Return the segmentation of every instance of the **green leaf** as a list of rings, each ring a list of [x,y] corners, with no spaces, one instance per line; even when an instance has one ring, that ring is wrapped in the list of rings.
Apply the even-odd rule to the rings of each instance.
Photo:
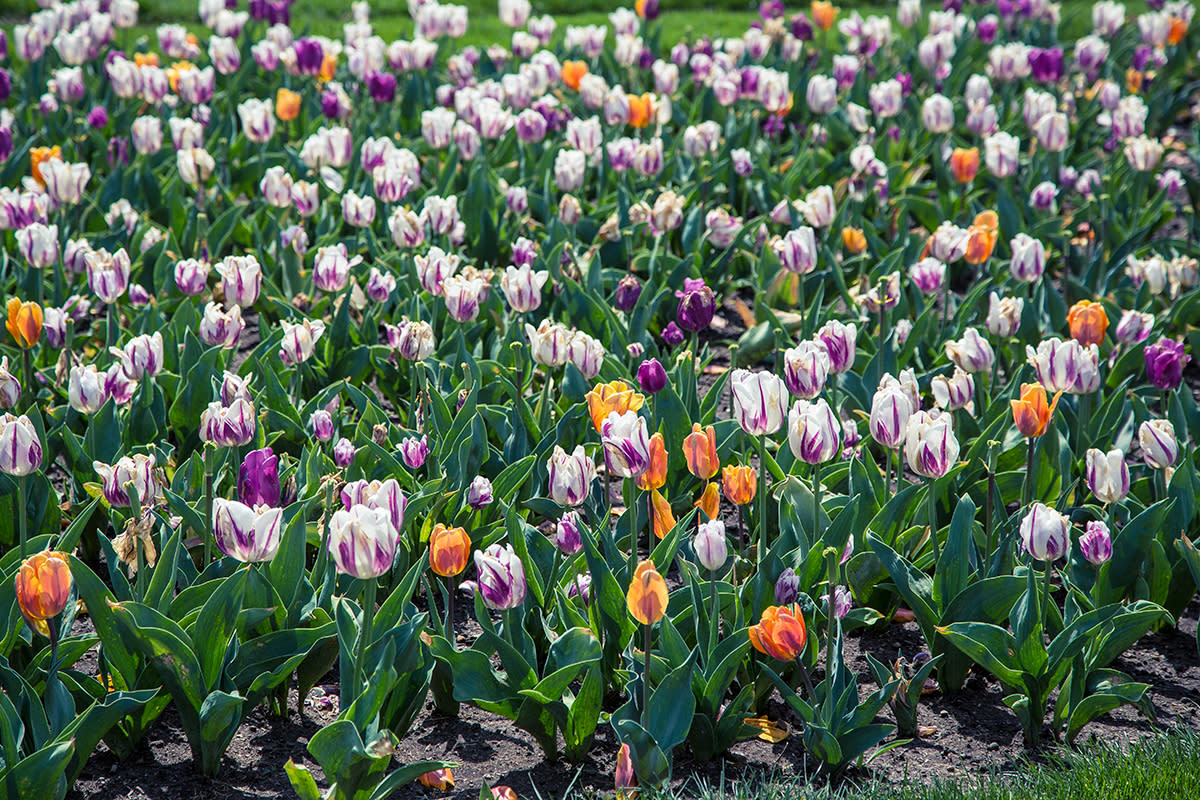
[[[237,618],[242,609],[249,567],[239,569],[232,575],[225,579],[204,604],[193,628],[192,638],[196,646],[196,651],[207,687],[210,691],[218,686],[231,637],[235,635]]]

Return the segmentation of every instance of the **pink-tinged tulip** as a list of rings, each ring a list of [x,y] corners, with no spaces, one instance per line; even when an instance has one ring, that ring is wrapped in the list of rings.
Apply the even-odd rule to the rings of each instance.
[[[909,276],[918,290],[925,294],[935,294],[941,289],[945,282],[946,272],[946,265],[935,258],[928,257],[923,259],[909,269]]]
[[[1087,561],[1095,566],[1100,566],[1111,559],[1113,552],[1111,536],[1107,526],[1103,521],[1094,520],[1087,523],[1085,534],[1079,538],[1079,545],[1080,553]]]
[[[125,249],[121,248],[112,254],[103,249],[90,251],[85,255],[85,260],[89,287],[104,303],[113,304],[128,288],[130,273],[130,259]]]
[[[334,433],[334,425],[332,416],[329,411],[322,409],[318,409],[311,414],[309,422],[309,426],[312,431],[313,435],[318,441],[327,442],[332,440]]]
[[[701,564],[710,571],[719,570],[725,563],[728,557],[728,549],[725,526],[724,522],[718,519],[700,523],[692,542],[693,550]]]
[[[282,509],[261,505],[252,507],[236,501],[216,497],[213,504],[213,532],[217,545],[223,553],[243,563],[250,563],[270,561],[278,551],[282,527]]]
[[[71,368],[69,379],[68,396],[71,407],[81,414],[94,414],[100,409],[107,398],[104,377],[97,369],[95,365],[78,365]]]
[[[399,449],[403,460],[410,469],[420,469],[424,464],[430,451],[427,436],[423,434],[420,438],[415,437],[408,437],[401,441]]]
[[[1066,516],[1041,503],[1035,503],[1023,518],[1020,527],[1020,534],[1024,548],[1034,560],[1052,562],[1065,555],[1070,539],[1069,535],[1070,521]]]
[[[11,414],[5,414],[0,420],[0,471],[7,475],[19,477],[28,475],[38,470],[42,463],[42,446],[36,430],[28,416],[23,415],[18,417]]]
[[[1172,423],[1166,419],[1150,419],[1139,425],[1138,438],[1144,461],[1154,469],[1168,469],[1174,465],[1179,455],[1179,445]]]
[[[387,512],[389,521],[397,531],[403,531],[407,501],[396,479],[389,478],[383,481],[373,481],[359,480],[347,483],[341,490],[341,499],[345,509],[349,510],[358,504],[373,509],[382,509]]]
[[[200,435],[202,440],[219,447],[228,447],[245,445],[253,439],[256,425],[254,406],[245,399],[238,398],[228,407],[217,401],[212,402],[202,414],[200,422]]]
[[[439,247],[431,247],[427,254],[415,256],[414,261],[420,283],[423,289],[432,295],[437,296],[442,294],[444,281],[456,273],[460,265],[460,257],[454,254],[448,254]]]
[[[798,345],[785,351],[783,359],[785,383],[793,396],[804,399],[814,398],[824,389],[830,368],[830,358],[823,344],[819,341],[803,341]]]
[[[632,478],[642,475],[650,466],[650,447],[646,421],[634,411],[627,411],[621,414],[612,411],[603,422],[600,431],[608,469],[611,474],[624,478]]]
[[[774,244],[773,248],[782,265],[787,271],[800,275],[811,273],[817,265],[818,253],[814,229],[806,226],[789,231],[787,235]]]
[[[162,500],[163,492],[155,470],[156,465],[154,455],[136,454],[120,458],[116,464],[108,465],[95,460],[92,465],[94,470],[100,478],[104,497],[112,507],[127,507],[131,505],[129,495],[126,487],[131,484],[142,508],[147,508]]]
[[[834,374],[841,374],[851,369],[854,364],[856,353],[856,342],[857,330],[854,323],[844,324],[835,320],[829,320],[817,332],[816,337],[824,346],[830,362],[829,371]]]
[[[947,474],[957,461],[960,450],[960,445],[953,432],[950,414],[941,414],[936,417],[926,411],[916,411],[909,420],[906,433],[905,452],[908,465],[917,474],[930,479],[940,478]]]
[[[466,494],[466,502],[472,508],[478,510],[490,505],[493,501],[493,486],[491,481],[485,477],[480,475],[474,478],[468,488]]]
[[[1144,352],[1147,376],[1150,382],[1161,391],[1171,391],[1179,388],[1182,382],[1182,372],[1185,365],[1191,360],[1191,356],[1186,354],[1182,342],[1163,337],[1157,342],[1146,347]]]
[[[535,363],[549,367],[561,367],[567,362],[568,352],[568,345],[572,333],[566,326],[554,323],[548,319],[542,321],[537,328],[529,324],[525,324],[525,331],[530,350],[531,357]]]
[[[547,464],[550,497],[561,506],[577,506],[584,502],[597,475],[595,464],[587,455],[583,447],[578,445],[570,455],[561,446],[556,446]]]
[[[250,386],[254,378],[253,374],[241,376],[227,370],[222,374],[222,380],[219,390],[219,397],[222,403],[227,406],[232,405],[238,398],[253,404],[253,396]]]
[[[628,743],[623,743],[618,751],[614,776],[614,786],[617,791],[617,796],[622,800],[630,796],[621,790],[637,787],[637,781]]]
[[[580,552],[583,548],[581,528],[578,512],[574,511],[569,511],[562,516],[556,524],[555,530],[550,539],[556,548],[566,556],[573,556]]]
[[[994,354],[989,342],[974,328],[967,328],[961,340],[946,341],[945,351],[948,358],[958,367],[968,373],[984,372],[990,369],[994,360]]]
[[[523,313],[535,310],[541,305],[541,291],[549,277],[549,271],[534,272],[529,265],[519,267],[509,266],[501,278],[501,286],[510,307],[513,311]]]
[[[788,440],[793,454],[796,458],[809,464],[820,464],[833,458],[840,452],[841,442],[841,426],[825,399],[818,399],[815,403],[799,399],[790,410],[788,418]]]
[[[994,291],[989,294],[989,309],[986,321],[986,327],[991,334],[1002,339],[1010,338],[1019,330],[1024,300],[1018,297],[1008,297],[1001,299]]]
[[[1044,244],[1024,233],[1019,233],[1010,242],[1012,257],[1010,264],[1010,271],[1014,279],[1027,283],[1032,283],[1040,279],[1046,269],[1046,249]]]
[[[592,380],[599,374],[605,357],[605,351],[600,341],[581,331],[574,331],[568,341],[567,360],[578,369],[585,379]]]
[[[279,357],[285,366],[300,364],[311,358],[314,352],[316,343],[325,330],[325,323],[321,320],[306,320],[296,323],[292,323],[286,320],[281,320],[280,324],[284,330]]]
[[[183,293],[190,296],[200,295],[207,290],[207,279],[211,269],[209,263],[196,259],[182,259],[175,264],[174,271],[174,276],[177,288]]]
[[[1141,343],[1148,338],[1153,328],[1155,319],[1153,314],[1139,312],[1134,310],[1122,311],[1122,315],[1115,329],[1115,338],[1119,343],[1129,345]]]
[[[159,373],[163,367],[164,351],[162,332],[156,332],[152,336],[144,334],[132,338],[124,348],[110,348],[110,352],[119,360],[126,375],[133,380],[140,380],[145,376],[153,377]]]
[[[343,437],[336,442],[333,449],[333,456],[336,467],[343,468],[348,467],[354,460],[357,451],[353,443],[350,439]]]
[[[935,376],[930,383],[936,406],[945,410],[967,409],[969,413],[974,413],[973,398],[975,388],[972,376],[956,367],[954,373],[949,377],[942,375]]]
[[[327,547],[338,572],[362,579],[376,578],[388,572],[392,566],[399,542],[399,533],[390,521],[388,511],[382,508],[372,508],[362,505],[356,505],[348,509],[339,509],[331,516]]]
[[[516,554],[511,545],[501,545],[497,543],[490,546],[484,551],[476,551],[474,555],[475,564],[478,571],[478,589],[487,607],[496,610],[505,610],[519,607],[525,599],[527,587],[524,565]]]
[[[395,290],[397,285],[396,278],[389,273],[380,271],[377,267],[372,267],[369,273],[366,289],[367,296],[375,303],[385,303]]]
[[[1050,393],[1073,392],[1079,377],[1083,362],[1087,355],[1084,347],[1072,339],[1064,341],[1056,337],[1041,341],[1036,349],[1031,346],[1026,346],[1027,360],[1035,369],[1039,383]]]
[[[245,308],[252,306],[257,302],[261,290],[262,280],[262,269],[257,259],[252,255],[244,256],[227,256],[215,268],[222,278],[222,289],[226,302]]]
[[[765,372],[755,373],[744,369],[734,370],[731,381],[734,398],[734,416],[743,430],[754,437],[775,433],[782,427],[788,412],[788,390],[785,382],[773,373]]]
[[[292,204],[291,196],[294,180],[284,167],[278,165],[268,168],[259,184],[260,193],[267,205],[277,208],[290,208]]]
[[[838,585],[834,587],[832,607],[834,616],[838,619],[843,619],[853,606],[853,600],[849,591],[844,586]],[[830,601],[829,594],[824,594],[819,599],[819,606],[828,609]]]
[[[1085,477],[1088,488],[1101,502],[1106,504],[1120,501],[1129,493],[1130,479],[1123,451],[1116,448],[1107,453],[1095,448],[1089,448],[1086,453],[1086,464]]]
[[[341,291],[348,283],[351,269],[363,261],[361,256],[349,257],[345,244],[340,243],[336,245],[317,248],[313,270],[313,277],[314,285],[318,290],[330,293]]]
[[[888,386],[881,385],[874,395],[869,420],[869,427],[872,437],[887,449],[898,449],[904,442],[906,437],[908,421],[914,412],[912,401],[906,393],[897,385]]]

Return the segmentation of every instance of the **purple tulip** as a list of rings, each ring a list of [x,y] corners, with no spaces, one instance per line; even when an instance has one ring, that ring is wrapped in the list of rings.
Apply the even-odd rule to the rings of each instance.
[[[638,383],[644,391],[650,394],[655,394],[662,390],[667,384],[668,379],[664,367],[657,359],[651,358],[642,362],[637,371]]]
[[[1046,49],[1036,48],[1031,50],[1028,58],[1032,76],[1035,81],[1048,84],[1057,83],[1063,76],[1063,48],[1055,47]]]
[[[1088,522],[1085,533],[1079,540],[1080,551],[1085,560],[1098,567],[1112,558],[1113,549],[1109,529],[1104,522],[1095,520]]]
[[[317,75],[320,71],[324,57],[323,48],[318,40],[306,37],[296,40],[293,44],[293,49],[295,53],[295,62],[297,70],[302,74]]]
[[[373,71],[367,75],[366,83],[370,94],[373,100],[378,103],[393,103],[396,97],[397,81],[395,75],[385,72]]]
[[[489,505],[493,502],[493,486],[490,480],[483,476],[476,476],[470,485],[467,491],[467,502],[470,507],[477,510],[481,509]]]
[[[583,546],[578,512],[570,511],[563,515],[557,523],[552,539],[553,544],[566,556],[573,556],[580,552]]]
[[[355,454],[355,448],[352,442],[347,438],[342,437],[335,445],[333,452],[335,464],[339,467],[347,467],[353,462]]]
[[[789,605],[797,601],[799,593],[799,579],[794,569],[788,567],[781,573],[775,584],[774,593],[776,603],[780,605]]]
[[[87,121],[90,127],[99,129],[105,127],[108,122],[108,114],[106,110],[103,106],[95,106],[89,112],[87,116]]]
[[[642,291],[642,285],[636,276],[629,274],[620,280],[617,287],[614,302],[616,308],[627,313],[635,307]]]
[[[408,437],[401,442],[400,449],[403,460],[410,469],[419,469],[425,462],[429,452],[427,436],[423,435],[419,439],[415,437]]]
[[[681,328],[694,333],[706,329],[712,321],[716,307],[715,297],[711,288],[706,285],[703,279],[685,279],[683,291],[675,292],[680,301],[677,310],[677,322]]]
[[[1182,342],[1163,337],[1157,342],[1145,348],[1145,357],[1147,376],[1151,383],[1161,391],[1170,391],[1178,388],[1182,381],[1182,372],[1184,367],[1190,360],[1190,356],[1185,354]]]
[[[238,495],[244,505],[252,507],[263,505],[274,507],[280,506],[280,485],[278,471],[278,458],[269,447],[248,452],[240,468],[238,483]]]

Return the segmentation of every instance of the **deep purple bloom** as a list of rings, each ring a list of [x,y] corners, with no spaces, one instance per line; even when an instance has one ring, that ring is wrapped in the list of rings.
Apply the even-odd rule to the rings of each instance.
[[[293,45],[296,57],[296,67],[301,74],[317,75],[320,70],[324,56],[322,46],[317,40],[307,37],[296,40]]]
[[[691,332],[698,332],[707,328],[711,322],[715,313],[716,304],[712,289],[706,285],[703,279],[684,279],[684,291],[676,292],[676,296],[680,299],[677,311],[677,321],[680,327]]]
[[[321,101],[322,113],[328,119],[338,119],[341,109],[339,99],[337,93],[331,90],[327,90],[322,93]]]
[[[763,0],[759,6],[759,12],[760,16],[763,20],[767,20],[782,17],[785,11],[785,7],[781,0]]]
[[[642,291],[642,284],[635,275],[628,274],[619,281],[616,291],[614,304],[617,309],[626,312],[631,311],[635,306]]]
[[[991,44],[995,41],[999,28],[999,20],[991,14],[981,19],[977,25],[976,32],[980,42],[984,44]]]
[[[642,389],[649,394],[655,394],[662,390],[667,384],[667,377],[664,367],[657,359],[651,358],[642,362],[637,371],[637,380]]]
[[[1151,383],[1161,391],[1170,391],[1178,388],[1182,381],[1182,370],[1191,357],[1184,353],[1184,343],[1164,337],[1156,343],[1147,346],[1144,353],[1145,357],[1147,376]]]
[[[912,94],[913,90],[913,78],[911,74],[902,72],[896,74],[895,78],[901,87],[902,96],[908,96]]]
[[[87,121],[90,126],[97,129],[105,127],[108,122],[108,113],[104,107],[99,105],[93,107],[89,112],[87,116]]]
[[[109,142],[107,152],[108,162],[111,167],[118,164],[127,165],[130,161],[128,140],[123,137],[112,137]]]
[[[262,505],[277,507],[280,503],[280,484],[278,472],[278,458],[269,446],[261,449],[250,451],[246,456],[240,468],[238,482],[238,492],[241,503],[251,507]]]
[[[683,331],[673,321],[668,323],[663,330],[661,336],[664,343],[670,347],[674,347],[682,343],[686,337]]]
[[[368,89],[373,100],[378,103],[391,103],[395,100],[397,84],[396,76],[387,72],[374,71],[368,74],[366,82]]]
[[[642,10],[642,16],[647,23],[654,20],[660,15],[660,5],[659,0],[645,0]]]
[[[1035,48],[1031,50],[1028,59],[1033,79],[1039,82],[1050,84],[1058,82],[1061,78],[1063,73],[1063,52],[1061,48],[1056,47],[1047,49]]]
[[[14,148],[11,130],[5,127],[0,127],[0,162],[2,162],[10,156]]]
[[[788,567],[780,575],[775,585],[774,592],[776,603],[780,605],[789,605],[797,601],[799,593],[799,579],[793,568]]]
[[[12,94],[12,83],[11,74],[5,69],[0,69],[0,103],[6,102]]]

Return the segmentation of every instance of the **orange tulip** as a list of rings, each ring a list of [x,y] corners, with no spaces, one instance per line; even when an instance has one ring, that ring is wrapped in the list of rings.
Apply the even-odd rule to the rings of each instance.
[[[418,781],[421,785],[432,788],[442,790],[454,789],[454,779],[451,771],[448,767],[424,773],[418,777]]]
[[[45,182],[40,169],[42,163],[51,160],[62,160],[61,149],[58,145],[51,147],[35,147],[30,150],[31,166],[31,175],[39,184],[44,186]]]
[[[157,67],[159,64],[159,59],[157,53],[149,52],[151,53],[134,53],[134,63],[138,66],[153,66]]]
[[[982,264],[990,258],[997,240],[997,229],[973,223],[967,230],[967,245],[964,260],[970,264]]]
[[[852,254],[858,254],[864,252],[867,246],[867,242],[864,232],[860,229],[846,226],[842,229],[842,238],[844,247]]]
[[[711,520],[715,519],[719,516],[720,498],[719,485],[715,482],[709,482],[698,500],[694,503],[694,507],[699,509]]]
[[[284,88],[280,88],[277,93],[276,100],[276,115],[280,120],[287,121],[293,120],[298,116],[302,99],[300,94]]]
[[[665,484],[667,472],[668,460],[663,437],[661,433],[656,432],[649,438],[649,445],[650,465],[647,471],[635,478],[636,485],[644,491],[661,488]]]
[[[43,327],[43,310],[37,303],[31,301],[23,302],[17,298],[10,298],[7,304],[8,317],[6,323],[6,328],[16,341],[18,345],[25,349],[32,348],[39,340]]]
[[[772,606],[764,610],[759,624],[750,627],[749,636],[751,643],[757,650],[778,660],[788,662],[796,660],[804,650],[807,640],[805,623],[802,614],[797,606]]]
[[[331,52],[324,53],[321,66],[317,76],[317,80],[322,83],[330,81],[334,76],[336,71],[338,58],[336,54]]]
[[[1145,79],[1145,74],[1131,67],[1126,71],[1126,82],[1128,91],[1132,94],[1139,94]]]
[[[702,429],[699,423],[693,423],[692,433],[684,438],[683,449],[689,471],[696,477],[703,480],[707,480],[713,477],[719,469],[719,461],[716,448],[715,429],[712,425]]]
[[[1021,433],[1028,438],[1042,437],[1046,430],[1060,396],[1061,392],[1055,395],[1053,401],[1048,404],[1046,389],[1039,383],[1021,385],[1020,400],[1010,400],[1015,424]]]
[[[1177,17],[1170,18],[1170,25],[1167,40],[1168,44],[1174,46],[1179,44],[1187,33],[1188,27],[1188,22],[1184,19]]]
[[[430,534],[430,566],[436,574],[443,577],[450,577],[460,574],[466,567],[471,548],[471,540],[463,527],[448,528],[441,523],[437,523]]]
[[[993,210],[990,209],[979,212],[973,220],[974,225],[984,227],[998,232],[999,224],[998,214]]]
[[[568,60],[563,62],[561,72],[561,76],[563,83],[573,90],[578,91],[580,86],[580,81],[589,72],[587,64],[582,61],[572,61]]]
[[[49,636],[49,627],[46,621],[62,612],[68,601],[73,582],[67,554],[61,552],[46,550],[27,558],[21,565],[15,580],[15,588],[19,609],[27,622],[45,636]]]
[[[492,800],[519,800],[517,793],[509,786],[500,785],[500,786],[491,787],[492,796]]]
[[[757,477],[755,472],[749,465],[731,465],[723,468],[723,488],[725,497],[736,506],[745,506],[754,500],[757,489]]]
[[[1067,319],[1072,337],[1085,347],[1094,344],[1098,345],[1104,340],[1109,322],[1104,307],[1100,304],[1085,300],[1081,300],[1072,306],[1068,312]]]
[[[953,176],[958,183],[969,183],[974,180],[978,172],[980,163],[980,155],[977,147],[971,148],[955,148],[950,157],[950,167]]]
[[[670,504],[662,493],[656,489],[651,492],[651,501],[653,509],[653,531],[656,537],[661,540],[675,527],[676,523]]]
[[[814,23],[821,29],[826,31],[830,30],[833,26],[838,10],[832,3],[825,0],[814,0],[811,6],[811,15]]]
[[[649,559],[638,563],[627,594],[627,606],[631,615],[641,624],[650,625],[661,619],[665,615],[668,599],[665,581]]]
[[[622,414],[627,411],[637,411],[644,405],[645,396],[635,391],[623,381],[617,380],[606,384],[598,384],[585,395],[591,418],[598,433],[603,422],[611,412]]]
[[[653,117],[654,111],[653,96],[647,93],[640,96],[632,96],[628,97],[629,111],[629,124],[636,128],[643,128],[647,126]]]

